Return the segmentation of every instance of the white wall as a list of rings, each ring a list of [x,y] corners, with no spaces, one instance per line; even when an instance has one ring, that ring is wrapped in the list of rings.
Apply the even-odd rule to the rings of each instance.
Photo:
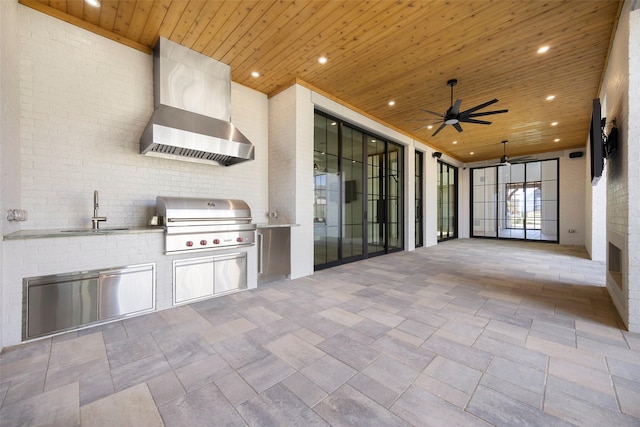
[[[19,129],[20,121],[19,98],[19,62],[18,23],[18,5],[16,1],[2,1],[0,5],[0,59],[0,115],[0,234],[4,235],[19,229],[19,223],[7,221],[5,213],[7,209],[21,208],[20,195],[19,144],[17,143],[20,133]],[[5,251],[4,242],[0,240],[0,271],[2,271],[3,260]],[[0,350],[3,346],[5,324],[0,321]],[[0,273],[0,301],[5,299],[5,288]],[[2,304],[0,304],[0,319],[2,319],[3,311]]]
[[[579,150],[567,150],[560,158],[559,164],[560,172],[560,219],[559,242],[564,245],[571,245],[584,246],[586,233],[585,212],[585,192],[584,181],[586,165],[585,156],[578,158],[570,158],[568,154]],[[575,230],[570,234],[569,230]]]
[[[231,92],[232,121],[255,146],[255,160],[228,167],[222,167],[143,156],[139,154],[139,138],[153,110],[152,56],[148,55],[10,1],[1,1],[2,30],[0,44],[2,59],[0,82],[2,117],[0,164],[2,179],[0,205],[1,209],[22,208],[28,211],[29,221],[18,223],[1,222],[3,236],[13,231],[70,228],[89,228],[94,190],[100,191],[100,214],[108,218],[106,227],[145,225],[155,212],[155,198],[159,195],[235,198],[247,200],[257,221],[267,216],[268,206],[268,102],[266,95],[234,83]],[[2,294],[0,346],[15,344],[20,336],[22,278],[38,274],[54,274],[94,268],[104,268],[156,260],[166,266],[169,258],[162,255],[162,233],[135,237],[123,236],[99,236],[21,241],[1,241],[0,290]],[[160,285],[171,280],[170,270],[159,266],[158,281]],[[159,309],[169,305],[166,286],[158,297]],[[254,250],[247,261],[255,265]]]
[[[597,261],[605,261],[607,244],[606,237],[606,221],[607,201],[606,190],[607,186],[606,181],[606,165],[602,176],[595,187],[591,185],[591,178],[590,159],[591,157],[588,140],[585,152],[585,174],[584,178],[585,192],[585,247],[592,260]]]
[[[94,189],[100,192],[100,214],[109,218],[105,226],[145,225],[155,211],[155,196],[171,195],[231,198],[246,199],[256,216],[267,213],[267,156],[268,102],[265,95],[236,84],[232,84],[232,116],[234,123],[256,146],[255,160],[226,168],[143,156],[139,155],[139,138],[153,110],[152,56],[86,31],[23,6],[19,6],[20,39],[21,139],[22,207],[28,210],[30,220],[21,226],[28,229],[88,227],[92,213],[92,196]]]
[[[627,1],[623,7],[611,50],[599,97],[606,100],[603,106],[602,116],[607,117],[608,121],[615,119],[619,130],[619,151],[607,163],[606,171],[607,205],[607,288],[623,320],[630,331],[640,332],[640,260],[637,255],[640,251],[640,193],[638,185],[640,181],[640,170],[638,166],[640,159],[640,12],[638,3]],[[621,272],[616,281],[616,275],[610,274],[612,263],[609,245],[613,245],[621,251],[620,264]]]

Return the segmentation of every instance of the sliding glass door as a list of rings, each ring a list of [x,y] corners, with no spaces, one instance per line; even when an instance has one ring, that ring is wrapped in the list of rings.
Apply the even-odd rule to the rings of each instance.
[[[424,190],[423,185],[423,178],[424,156],[423,152],[415,151],[415,174],[414,178],[415,198],[415,248],[424,246],[424,232],[423,209]]]
[[[314,154],[314,261],[316,270],[402,249],[403,245],[403,151],[402,147],[365,132],[339,120],[317,113],[315,117]]]
[[[557,159],[472,169],[472,237],[492,237],[512,239],[558,242],[558,191],[559,187]]]
[[[458,195],[457,178],[458,172],[457,168],[438,160],[437,181],[437,197],[438,241],[442,241],[454,238],[457,238],[457,203]]]

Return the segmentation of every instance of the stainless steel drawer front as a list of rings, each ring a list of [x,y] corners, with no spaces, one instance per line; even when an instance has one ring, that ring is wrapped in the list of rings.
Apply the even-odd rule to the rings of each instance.
[[[23,279],[23,321],[22,336],[23,340],[49,335],[75,329],[87,325],[101,323],[109,320],[155,310],[155,263],[139,265],[27,278]]]
[[[27,309],[27,323],[26,328],[28,337],[36,337],[59,331],[68,330],[86,323],[97,321],[98,311],[97,301],[98,277],[85,279],[65,281],[54,283],[47,283],[29,287],[28,292],[29,305]]]

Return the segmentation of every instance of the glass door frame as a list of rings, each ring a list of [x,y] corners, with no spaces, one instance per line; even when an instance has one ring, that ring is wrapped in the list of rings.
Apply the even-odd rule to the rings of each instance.
[[[527,238],[527,227],[523,228],[524,238],[510,237],[500,236],[499,230],[500,214],[499,216],[500,205],[500,201],[496,199],[494,203],[495,232],[495,236],[481,235],[474,235],[474,171],[481,169],[491,169],[495,170],[495,184],[496,188],[495,193],[498,194],[498,172],[501,165],[471,168],[469,181],[470,189],[470,211],[469,216],[470,238],[477,238],[512,240],[551,243],[560,244],[560,162],[559,158],[552,158],[519,163],[525,166],[524,172],[523,189],[526,189],[528,183],[535,183],[538,181],[527,181],[526,165],[529,163],[540,163],[556,161],[556,187],[555,191],[556,197],[556,240]],[[529,229],[533,231],[538,231],[535,229]],[[541,199],[541,204],[545,201]]]
[[[437,172],[438,176],[437,183],[437,196],[436,200],[437,206],[436,210],[437,214],[437,242],[443,242],[449,240],[458,238],[458,197],[459,193],[458,182],[459,181],[458,168],[440,160],[437,161]],[[446,175],[448,181],[451,171],[453,171],[453,176],[455,181],[453,191],[453,195],[450,194],[450,185],[447,180],[447,191],[449,193],[447,197],[448,204],[448,208],[453,211],[453,216],[451,220],[447,219],[447,237],[441,237],[442,233],[441,224],[443,224],[441,216],[444,209],[441,209],[444,204],[441,192],[445,191],[442,182],[443,170],[446,166]],[[449,236],[450,225],[453,225],[453,230],[453,234]],[[453,200],[453,206],[451,209],[451,197]]]
[[[346,190],[343,182],[339,189],[338,225],[337,259],[321,264],[314,264],[314,271],[393,252],[404,250],[404,234],[406,230],[404,214],[404,197],[404,177],[405,171],[404,146],[373,134],[350,123],[337,118],[316,109],[314,114],[336,123],[338,138],[338,173],[342,182],[344,180],[343,155],[343,136],[345,127],[362,134],[362,151],[363,155],[362,180],[362,231],[363,247],[362,254],[343,258],[344,220],[344,207]],[[383,170],[384,175],[381,184],[385,193],[383,199],[382,214],[385,218],[383,234],[384,241],[382,250],[374,252],[369,252],[369,217],[374,214],[368,210],[369,194],[368,174],[369,148],[367,138],[374,138],[378,141],[384,143],[384,152],[375,154],[382,156]],[[388,192],[391,185],[392,175],[389,163],[390,146],[397,147],[398,155],[398,168],[394,183],[397,187],[398,192],[395,196],[398,202],[398,246],[391,248],[389,231],[390,205],[390,198]],[[314,137],[314,153],[316,150],[316,142]],[[316,192],[315,181],[314,177],[314,193]]]
[[[416,149],[414,162],[415,162],[414,180],[415,196],[414,194],[415,212],[415,228],[414,245],[416,248],[424,246],[424,216],[423,212],[424,204],[424,153]]]

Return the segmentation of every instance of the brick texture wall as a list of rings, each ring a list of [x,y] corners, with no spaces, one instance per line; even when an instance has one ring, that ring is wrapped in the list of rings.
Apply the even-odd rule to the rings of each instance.
[[[256,160],[227,168],[172,160],[139,156],[139,138],[153,110],[152,57],[148,55],[19,5],[20,32],[21,151],[22,202],[31,219],[22,228],[34,229],[72,227],[86,227],[92,214],[92,194],[99,189],[101,202],[100,214],[108,217],[107,226],[144,225],[155,212],[155,196],[162,195],[200,196],[245,199],[258,216],[267,212],[267,161],[268,103],[265,95],[236,84],[232,85],[232,121],[256,146]]]

